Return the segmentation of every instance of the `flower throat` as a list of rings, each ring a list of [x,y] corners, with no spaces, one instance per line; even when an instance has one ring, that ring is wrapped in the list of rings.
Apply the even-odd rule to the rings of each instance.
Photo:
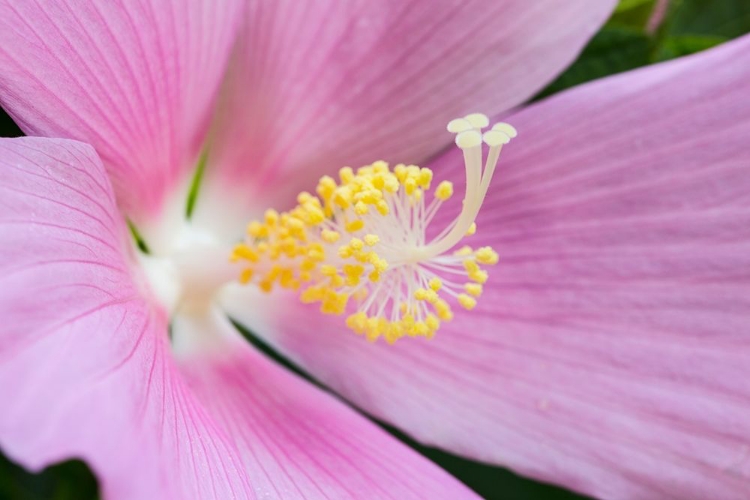
[[[430,169],[400,164],[391,169],[387,163],[379,161],[356,170],[346,167],[339,170],[338,181],[326,175],[320,179],[314,195],[304,191],[297,196],[298,205],[288,212],[266,211],[263,219],[248,224],[246,240],[233,249],[231,260],[244,263],[239,282],[256,285],[266,293],[277,287],[295,291],[303,303],[319,303],[322,314],[347,315],[346,325],[372,342],[382,337],[391,344],[403,336],[432,338],[442,323],[453,319],[452,301],[468,311],[474,308],[488,278],[485,267],[498,263],[498,254],[490,247],[473,248],[465,246],[455,249],[463,238],[476,232],[475,219],[484,200],[502,148],[517,134],[512,126],[501,122],[482,133],[489,123],[486,115],[473,114],[449,122],[447,129],[456,135],[455,143],[463,152],[466,174],[466,189],[461,213],[434,237],[428,237],[427,229],[439,209],[453,194],[453,183],[443,180],[432,189],[433,173]],[[486,161],[482,144],[487,146]]]

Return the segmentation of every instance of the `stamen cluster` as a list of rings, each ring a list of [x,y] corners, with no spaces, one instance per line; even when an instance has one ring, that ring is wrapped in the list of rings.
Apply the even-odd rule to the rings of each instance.
[[[498,263],[498,255],[491,247],[483,247],[475,250],[468,246],[452,251],[460,239],[477,231],[474,220],[484,197],[494,165],[482,172],[481,157],[481,115],[470,115],[449,124],[449,130],[458,134],[456,142],[463,149],[467,165],[467,189],[462,211],[438,236],[427,242],[427,228],[441,205],[453,196],[453,183],[442,181],[431,191],[433,173],[429,168],[400,164],[391,169],[387,163],[379,161],[356,170],[346,167],[339,170],[338,181],[326,175],[320,179],[314,195],[307,192],[299,193],[297,206],[287,212],[266,211],[263,218],[248,224],[246,241],[235,247],[231,259],[247,263],[239,278],[242,283],[254,283],[267,293],[277,287],[297,292],[303,303],[320,303],[320,312],[337,315],[348,313],[346,323],[351,329],[373,341],[381,337],[391,343],[404,336],[432,337],[443,322],[454,318],[448,299],[453,299],[466,310],[474,309],[488,275],[484,267]],[[497,124],[483,141],[490,146],[488,161],[496,162],[500,147],[516,134],[508,124]]]

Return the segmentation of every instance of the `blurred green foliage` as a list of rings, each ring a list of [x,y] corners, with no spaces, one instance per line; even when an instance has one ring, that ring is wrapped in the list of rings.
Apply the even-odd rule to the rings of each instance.
[[[86,464],[78,460],[71,460],[49,467],[39,474],[31,474],[1,455],[0,456],[0,499],[5,500],[93,500],[98,499],[98,487],[96,479]]]
[[[577,60],[559,77],[535,97],[542,98],[563,90],[595,79],[698,52],[750,32],[750,0],[669,0],[663,21],[650,33],[648,26],[658,0],[621,0],[614,14],[587,46]]]
[[[647,29],[657,0],[622,0],[613,16],[584,50],[575,63],[535,98],[541,98],[594,79],[701,51],[750,32],[750,0],[671,0],[668,5],[667,14],[659,25],[652,30]],[[52,466],[37,474],[29,473],[0,454],[0,500],[88,500],[98,498],[98,489],[95,477],[83,462],[75,460]],[[394,429],[384,426],[393,435],[437,463],[488,499],[543,499],[572,500],[585,498],[561,489],[522,478],[504,469],[474,462],[437,450],[419,445]],[[6,115],[0,116],[0,136],[15,136],[21,133]],[[270,356],[294,370],[286,361],[250,335],[250,340]]]

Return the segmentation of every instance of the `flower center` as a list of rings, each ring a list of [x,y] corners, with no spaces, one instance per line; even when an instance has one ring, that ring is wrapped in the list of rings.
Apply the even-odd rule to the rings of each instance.
[[[327,176],[321,177],[316,190],[317,196],[304,192],[297,197],[298,205],[289,212],[266,211],[264,219],[249,223],[246,241],[234,247],[231,261],[244,263],[240,282],[256,284],[267,293],[276,286],[297,291],[303,303],[319,302],[322,313],[339,315],[349,312],[346,322],[351,329],[373,341],[381,337],[391,343],[404,336],[432,337],[442,322],[454,318],[449,299],[469,310],[474,308],[489,275],[482,266],[497,264],[498,255],[491,247],[454,249],[464,237],[476,231],[475,219],[484,200],[502,148],[517,134],[512,126],[501,122],[482,134],[489,123],[485,115],[473,114],[449,122],[448,130],[456,135],[456,144],[463,152],[466,174],[466,188],[461,213],[434,237],[428,237],[427,230],[441,206],[453,195],[453,184],[443,180],[431,191],[433,172],[428,168],[399,164],[392,169],[382,160],[354,171],[347,166],[339,170],[339,181]],[[486,162],[483,153],[483,143],[487,148]]]
[[[211,234],[185,223],[175,238],[160,255],[139,254],[142,266],[145,272],[152,291],[171,317],[177,314],[202,314],[208,311],[213,302],[218,291],[225,284],[235,280],[239,271],[237,266],[227,261],[227,255],[231,250],[231,246],[223,244]]]

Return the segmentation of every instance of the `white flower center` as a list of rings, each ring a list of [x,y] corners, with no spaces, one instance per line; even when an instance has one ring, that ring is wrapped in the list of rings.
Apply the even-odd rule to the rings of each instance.
[[[195,227],[186,222],[173,238],[158,255],[140,254],[140,260],[152,291],[171,317],[180,314],[196,315],[206,313],[213,304],[220,289],[228,282],[235,281],[238,274],[238,266],[230,263],[228,257],[231,252],[232,245],[225,244],[209,232]]]

